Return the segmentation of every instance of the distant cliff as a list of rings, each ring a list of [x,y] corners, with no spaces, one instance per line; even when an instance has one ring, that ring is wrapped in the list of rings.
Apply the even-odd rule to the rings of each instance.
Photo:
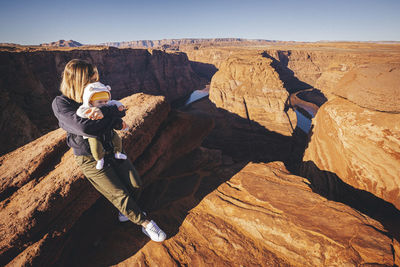
[[[163,95],[171,102],[188,95],[194,90],[199,89],[201,81],[197,74],[193,72],[185,53],[167,53],[156,50],[131,49],[103,48],[101,49],[77,49],[45,51],[39,50],[32,52],[0,52],[0,101],[2,109],[0,117],[0,141],[2,145],[0,149],[0,155],[28,142],[57,127],[57,123],[51,110],[51,102],[54,97],[59,94],[59,86],[63,69],[68,61],[75,58],[85,59],[95,64],[99,69],[101,81],[112,86],[112,97],[117,100],[135,93],[142,92],[154,95]]]
[[[164,46],[166,48],[173,46],[189,45],[196,44],[198,45],[203,44],[211,44],[216,45],[220,44],[233,45],[247,44],[247,45],[251,44],[255,45],[260,44],[267,44],[277,42],[272,40],[254,39],[232,38],[222,38],[200,39],[194,39],[186,38],[184,39],[173,39],[151,40],[125,41],[123,42],[111,42],[103,43],[102,45],[118,47],[143,48],[160,48]]]

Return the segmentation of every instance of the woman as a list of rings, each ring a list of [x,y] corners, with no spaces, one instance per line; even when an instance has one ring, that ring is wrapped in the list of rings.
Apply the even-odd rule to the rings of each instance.
[[[83,90],[87,84],[99,81],[99,75],[96,67],[88,62],[83,60],[75,59],[67,63],[62,76],[62,80],[60,88],[62,95],[55,98],[52,104],[53,111],[59,122],[59,126],[67,132],[67,145],[72,148],[76,161],[83,173],[96,189],[110,201],[120,212],[119,221],[125,221],[130,220],[134,223],[142,226],[142,231],[154,241],[161,242],[165,240],[166,235],[157,225],[153,220],[149,221],[136,202],[139,198],[142,182],[138,174],[129,159],[124,161],[118,160],[112,157],[108,158],[109,164],[102,169],[96,169],[96,161],[91,154],[88,142],[83,136],[94,137],[100,137],[110,130],[116,118],[120,118],[125,115],[125,111],[121,111],[115,106],[104,106],[100,108],[93,107],[90,111],[88,118],[79,117],[76,112],[83,101]]]

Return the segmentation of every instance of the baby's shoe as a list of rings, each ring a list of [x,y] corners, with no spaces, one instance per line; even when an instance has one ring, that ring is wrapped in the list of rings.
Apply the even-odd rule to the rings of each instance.
[[[161,230],[153,220],[152,220],[146,225],[148,226],[144,227],[142,225],[142,232],[148,236],[152,240],[157,242],[161,242],[165,240],[166,239],[166,235],[164,231]]]
[[[103,169],[104,165],[104,158],[103,158],[99,160],[98,160],[96,165],[96,169],[99,169],[97,170]]]
[[[120,212],[119,212],[118,216],[118,220],[121,222],[124,222],[129,221],[129,218]]]
[[[129,131],[129,126],[126,126],[126,127],[120,130],[121,131],[125,132]]]
[[[127,156],[125,154],[118,152],[115,153],[115,158],[118,159],[126,160],[127,158]]]

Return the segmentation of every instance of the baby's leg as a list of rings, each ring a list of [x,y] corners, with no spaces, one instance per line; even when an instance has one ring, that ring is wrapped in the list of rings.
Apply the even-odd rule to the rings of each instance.
[[[93,157],[97,162],[96,169],[102,169],[104,165],[104,154],[105,156],[104,149],[102,143],[98,139],[94,138],[88,138],[88,140],[91,152]]]
[[[127,157],[126,155],[122,153],[122,140],[119,136],[115,131],[113,131],[112,142],[114,149],[115,158],[120,159],[127,159]]]

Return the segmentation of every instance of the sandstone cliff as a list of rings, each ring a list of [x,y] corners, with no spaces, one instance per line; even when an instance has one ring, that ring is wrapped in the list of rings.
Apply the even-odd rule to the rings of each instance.
[[[186,38],[184,39],[173,39],[151,40],[125,41],[123,42],[112,42],[104,43],[103,45],[119,47],[142,48],[152,48],[171,47],[175,47],[179,48],[180,46],[191,45],[195,44],[196,45],[237,45],[239,46],[268,44],[277,42],[277,41],[257,39],[230,38],[218,38],[204,39]]]
[[[210,88],[210,99],[218,107],[237,114],[242,117],[256,122],[263,126],[268,130],[277,132],[281,134],[290,135],[293,130],[290,126],[296,123],[294,113],[289,112],[289,114],[284,111],[286,102],[289,95],[287,91],[284,87],[279,75],[272,66],[273,61],[256,52],[250,52],[248,53],[234,54],[225,61],[220,64],[219,71],[213,76]]]
[[[199,89],[201,80],[192,70],[186,55],[182,53],[166,53],[156,50],[141,50],[109,48],[96,49],[87,49],[53,50],[52,51],[40,50],[32,52],[0,52],[0,91],[2,112],[0,118],[0,139],[1,143],[0,154],[7,152],[28,142],[57,127],[56,122],[51,110],[51,102],[54,97],[59,94],[59,87],[61,75],[65,65],[68,61],[74,58],[87,59],[98,67],[102,83],[111,85],[113,98],[118,99],[125,97],[134,93],[143,92],[154,95],[164,95],[170,102],[186,96],[195,89]]]
[[[267,53],[278,61],[280,65],[286,68],[299,80],[313,87],[321,90],[325,93],[336,93],[336,83],[349,71],[361,65],[370,64],[388,64],[400,61],[400,45],[395,45],[351,43],[347,44],[335,43],[330,44],[313,44],[288,47],[283,47],[279,49],[274,48],[265,50]]]
[[[199,47],[187,45],[179,48],[186,53],[191,61],[211,64],[218,68],[229,56],[251,51],[263,53],[268,57],[274,60],[273,66],[280,75],[286,89],[291,92],[312,87],[322,90],[325,93],[332,93],[336,91],[336,83],[349,71],[361,65],[374,64],[397,64],[400,60],[400,45],[396,44],[342,43],[313,43],[303,44],[299,43],[285,44],[276,43],[276,44],[255,45],[244,48],[229,46],[221,47],[209,46]]]
[[[344,99],[336,98],[324,104],[319,110],[313,122],[314,127],[310,142],[304,156],[303,162],[312,162],[322,171],[326,171],[325,175],[321,171],[319,180],[329,179],[325,176],[332,172],[346,183],[356,188],[367,191],[391,203],[400,209],[400,125],[396,122],[400,121],[400,115],[373,111],[363,108]],[[305,176],[317,175],[305,165],[303,171]]]
[[[346,73],[336,86],[338,87],[334,92],[334,94],[341,96],[363,107],[374,110],[395,113],[400,113],[400,62],[395,63],[383,64],[373,64],[359,66]]]
[[[11,266],[32,265],[48,266],[53,264],[59,256],[68,239],[68,232],[85,210],[87,210],[100,196],[87,181],[79,170],[70,150],[66,153],[65,143],[63,130],[59,129],[0,158],[2,199],[0,207],[0,230],[2,234],[0,241],[0,263],[3,265],[7,263]],[[132,127],[127,133],[123,134],[124,146],[132,160],[136,159],[135,163],[147,186],[157,181],[160,173],[177,159],[198,147],[204,137],[211,128],[213,124],[211,119],[203,115],[187,114],[180,112],[169,112],[169,106],[163,97],[158,97],[141,94],[136,94],[121,101],[128,107],[135,107],[128,110],[125,120]],[[155,197],[152,193],[147,195],[150,199]]]

